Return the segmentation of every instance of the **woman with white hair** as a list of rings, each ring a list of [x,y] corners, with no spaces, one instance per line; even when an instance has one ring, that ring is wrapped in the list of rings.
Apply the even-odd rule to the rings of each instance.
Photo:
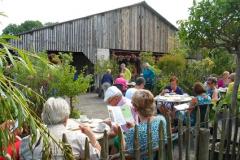
[[[46,124],[48,129],[50,133],[54,138],[60,142],[62,140],[62,136],[65,132],[68,142],[72,148],[73,156],[74,154],[75,159],[84,159],[84,149],[85,141],[86,137],[88,137],[90,142],[90,153],[91,159],[99,159],[99,158],[101,147],[90,128],[86,126],[80,126],[79,130],[72,131],[66,129],[66,124],[70,114],[70,108],[67,102],[62,98],[54,98],[52,97],[48,99],[44,105],[42,113],[42,119],[45,124]],[[53,159],[64,159],[63,154],[63,153],[60,149],[55,143],[52,147]]]

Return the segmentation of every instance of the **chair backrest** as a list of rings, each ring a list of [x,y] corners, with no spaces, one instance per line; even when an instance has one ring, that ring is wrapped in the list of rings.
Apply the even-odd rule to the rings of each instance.
[[[208,114],[207,111],[208,107],[212,107],[211,106],[210,104],[203,104],[205,105],[200,105],[196,106],[192,112],[191,111],[191,116],[192,120],[190,121],[192,121],[192,125],[195,125],[196,121],[198,107],[200,110],[200,123],[204,122],[205,120],[206,114]],[[210,108],[209,109],[210,111]]]
[[[64,158],[68,160],[74,160],[74,156],[72,150],[72,148],[68,142],[67,138],[65,133],[63,133],[62,137],[62,141],[64,149],[63,153],[64,151]]]

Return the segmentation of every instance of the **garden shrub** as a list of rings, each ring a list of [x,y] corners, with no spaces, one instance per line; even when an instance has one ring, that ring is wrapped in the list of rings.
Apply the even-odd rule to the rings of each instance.
[[[173,75],[180,76],[182,72],[183,72],[186,67],[186,60],[184,56],[180,54],[167,54],[160,58],[159,62],[157,64],[158,68],[162,70],[163,74],[169,75]]]

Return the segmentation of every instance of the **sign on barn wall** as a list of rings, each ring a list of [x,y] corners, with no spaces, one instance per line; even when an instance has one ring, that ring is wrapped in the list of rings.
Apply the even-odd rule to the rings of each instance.
[[[97,51],[97,60],[109,60],[110,58],[110,51],[111,50],[107,49],[98,48]]]

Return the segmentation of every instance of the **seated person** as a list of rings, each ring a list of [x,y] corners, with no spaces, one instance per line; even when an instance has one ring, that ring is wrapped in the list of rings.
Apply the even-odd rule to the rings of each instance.
[[[115,86],[112,86],[108,88],[105,94],[104,103],[105,101],[108,105],[113,106],[124,106],[122,105],[126,104],[131,107],[132,114],[134,119],[137,124],[138,122],[138,117],[132,106],[131,101],[123,96],[122,92]],[[112,120],[108,119],[104,121],[107,123],[111,128],[112,126],[113,135],[115,134],[116,126],[112,125],[111,121]],[[127,130],[126,126],[122,126],[123,129],[124,127],[124,130]],[[112,135],[111,132],[110,135]]]
[[[142,77],[138,77],[136,80],[136,84],[134,88],[129,88],[126,92],[125,97],[129,99],[130,101],[132,98],[132,97],[137,90],[145,88],[144,87],[145,83],[145,79]]]
[[[146,152],[147,150],[147,123],[149,120],[151,124],[152,140],[152,144],[153,148],[154,148],[158,147],[159,137],[159,123],[161,122],[163,123],[164,135],[164,140],[168,139],[167,138],[166,129],[166,121],[164,117],[160,115],[156,116],[154,116],[154,112],[155,108],[154,103],[154,97],[150,91],[146,90],[139,90],[137,91],[136,91],[132,98],[132,103],[134,108],[139,116],[140,122],[138,125],[139,137],[139,145],[141,146],[140,151],[142,152]],[[125,133],[124,138],[125,149],[128,150],[129,153],[133,154],[134,152],[134,147],[133,147],[135,139],[134,138],[134,126],[137,124],[129,123],[128,124],[129,130]],[[142,159],[146,159],[146,157],[144,156],[140,158]],[[115,141],[115,145],[118,146],[119,142],[119,140],[117,144]]]
[[[128,80],[124,79],[124,74],[122,73],[120,73],[119,77],[115,80],[114,85],[121,85],[122,86],[122,90],[121,91],[125,93],[127,89],[127,81]]]
[[[231,73],[228,78],[229,79],[229,83],[228,88],[226,94],[227,99],[228,97],[227,102],[229,105],[231,101],[231,98],[234,86],[235,76],[236,74],[235,73]],[[239,86],[238,91],[237,98],[240,99],[240,88]]]
[[[3,150],[6,151],[2,153],[6,153],[2,156],[0,156],[0,160],[4,160],[11,159],[18,160],[19,158],[19,152],[21,141],[20,134],[21,136],[21,129],[19,128],[15,128],[15,122],[10,120],[8,120],[0,124],[0,132],[5,131],[3,130],[8,130],[9,134],[9,142],[8,146],[5,147],[7,148]],[[5,148],[4,144],[2,144],[4,147]]]
[[[192,99],[191,105],[189,109],[192,110],[191,115],[191,121],[192,125],[196,123],[196,114],[197,108],[195,108],[195,106],[199,106],[200,108],[200,113],[201,117],[200,121],[203,122],[204,120],[207,109],[206,107],[208,107],[211,103],[211,98],[210,96],[206,94],[206,92],[202,83],[198,82],[197,81],[194,85],[193,90],[194,88],[194,92],[196,95],[196,97]]]
[[[217,81],[217,87],[220,88],[224,88],[228,87],[229,81],[229,79],[228,78],[230,73],[228,71],[224,71],[222,77],[222,78]]]
[[[166,93],[173,93],[181,95],[183,95],[183,92],[181,88],[177,86],[178,80],[179,79],[175,76],[172,76],[170,79],[170,85],[165,87],[164,89],[160,94],[160,95],[164,95]]]
[[[179,79],[175,76],[172,76],[170,79],[170,85],[165,87],[165,88],[160,94],[160,95],[164,95],[166,93],[172,93],[176,94],[183,95],[183,92],[181,88],[177,86],[178,80]],[[167,103],[162,103],[158,109],[160,109],[157,111],[165,115],[167,113],[169,113],[173,119],[175,118],[173,106],[175,104],[171,102],[165,102]]]
[[[90,144],[89,142],[90,159],[94,160],[99,158],[101,147],[90,128],[86,126],[79,126],[79,130],[71,131],[66,129],[66,124],[70,114],[70,108],[67,102],[62,98],[54,98],[52,97],[48,99],[44,105],[42,113],[42,119],[45,124],[46,124],[49,131],[52,136],[59,142],[61,142],[63,133],[65,133],[69,144],[70,144],[75,159],[84,159],[84,152],[85,140],[88,136]],[[22,144],[21,146],[22,150],[22,154],[21,155],[22,159],[32,159],[33,156],[35,158],[41,156],[41,153],[34,153],[30,154],[28,150],[32,150],[28,147],[32,144],[31,141],[24,140],[23,146]],[[63,153],[56,143],[51,142],[52,154],[53,159],[64,159],[63,154]],[[37,145],[33,145],[33,147],[36,146]],[[26,138],[30,138],[32,137],[28,137]]]
[[[217,79],[214,77],[209,77],[207,81],[207,89],[208,87],[207,92],[207,94],[210,96],[213,103],[216,103],[220,98],[219,92],[218,92],[216,84],[217,84]]]
[[[196,94],[196,97],[193,98],[188,109],[185,111],[177,111],[176,114],[178,118],[180,118],[180,114],[185,124],[186,122],[187,115],[186,112],[189,111],[190,113],[190,117],[191,125],[195,125],[196,121],[196,117],[197,107],[195,106],[199,106],[200,108],[200,121],[203,122],[204,120],[207,109],[207,108],[211,103],[211,99],[209,95],[207,95],[203,84],[199,82],[196,82],[194,85],[193,89],[195,94]]]

